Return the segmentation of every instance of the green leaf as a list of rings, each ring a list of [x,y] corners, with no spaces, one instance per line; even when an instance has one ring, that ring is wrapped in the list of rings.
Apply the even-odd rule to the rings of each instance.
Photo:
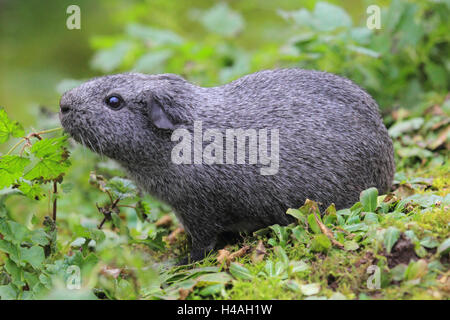
[[[206,287],[199,291],[199,295],[204,296],[211,296],[217,294],[218,294],[225,288],[223,284],[215,284]]]
[[[5,237],[14,243],[19,244],[30,234],[30,230],[24,226],[14,221],[9,221],[6,223],[8,223],[11,233],[10,232],[11,237]]]
[[[363,44],[369,44],[372,36],[374,32],[366,27],[355,27],[350,30],[350,36],[352,39],[358,43]]]
[[[426,159],[434,157],[434,155],[431,151],[417,147],[404,147],[399,149],[398,150],[397,152],[400,157],[405,158],[410,158],[417,157],[422,159]]]
[[[224,272],[219,272],[215,273],[211,273],[202,275],[197,278],[196,279],[199,285],[210,284],[210,285],[215,284],[223,284],[221,285],[228,283],[232,281],[232,278],[228,273]]]
[[[404,133],[412,131],[417,130],[422,126],[424,122],[424,118],[418,117],[420,118],[415,118],[403,121],[400,121],[391,126],[388,131],[390,136],[393,138],[397,138],[398,137]]]
[[[291,208],[287,210],[286,213],[287,214],[292,216],[298,220],[298,223],[301,223],[305,221],[305,217],[301,211],[297,209],[293,209]]]
[[[41,273],[38,278],[39,278],[40,283],[44,285],[47,289],[51,289],[52,285],[51,278],[43,273]]]
[[[419,243],[419,240],[415,234],[413,230],[406,230],[404,233],[409,239],[412,243]]]
[[[436,206],[436,203],[440,202],[442,203],[444,199],[440,196],[433,194],[416,194],[402,200],[401,203],[404,203],[413,202],[418,204],[424,208],[428,208]]]
[[[309,268],[308,264],[303,261],[291,261],[289,264],[289,266],[291,273],[298,273],[303,272],[307,270],[309,270]]]
[[[276,277],[285,276],[286,266],[283,262],[279,261],[278,260],[275,264],[272,260],[268,260],[266,263],[264,270],[265,275],[270,278],[271,277]]]
[[[311,250],[315,252],[324,252],[328,250],[331,246],[332,245],[330,240],[326,235],[322,234],[316,234],[312,240],[311,245]]]
[[[357,224],[345,225],[343,226],[343,230],[344,229],[349,232],[363,231],[367,231],[368,229],[368,225],[365,223],[355,223]]]
[[[277,245],[274,249],[274,251],[278,258],[286,265],[290,264],[289,263],[289,259],[285,251],[282,247],[278,246]]]
[[[45,195],[41,185],[37,183],[30,183],[23,181],[22,180],[18,188],[25,196],[31,199],[39,199],[43,196]]]
[[[404,264],[398,264],[398,265],[391,269],[390,272],[393,280],[396,281],[401,281],[403,280],[405,276],[405,272],[407,268],[408,267]]]
[[[3,108],[0,108],[0,144],[7,142],[10,137],[11,136],[19,138],[25,135],[25,133],[22,126],[16,121],[11,121],[8,116],[6,112]]]
[[[106,237],[104,232],[102,230],[94,229],[89,229],[89,236],[90,238],[98,243],[100,243],[105,240]]]
[[[33,180],[41,178],[45,180],[52,180],[58,178],[61,174],[65,172],[65,171],[68,166],[52,160],[42,160],[35,165],[24,177],[25,179],[29,180]]]
[[[313,13],[305,9],[301,9],[296,11],[287,11],[279,10],[278,13],[285,19],[292,19],[294,23],[300,26],[312,28],[313,30],[329,32],[341,27],[348,28],[352,26],[352,20],[345,10],[338,6],[325,2],[318,2],[315,7]]]
[[[136,206],[136,210],[135,208],[138,217],[141,222],[144,222],[149,215],[150,217],[151,211],[151,209],[149,203],[145,201],[139,201]]]
[[[223,36],[231,36],[235,35],[244,28],[244,20],[240,14],[230,9],[227,3],[220,2],[205,12],[200,18],[200,20],[203,25],[208,31],[216,33]]]
[[[64,193],[70,193],[73,189],[75,186],[75,184],[71,183],[65,183],[61,184],[61,189],[62,189]]]
[[[346,241],[345,243],[344,241],[344,246],[345,250],[352,251],[357,250],[359,247],[358,243],[354,241]]]
[[[300,289],[303,294],[308,296],[313,295],[314,295],[320,292],[320,284],[318,283],[312,283],[310,284],[300,285]]]
[[[385,230],[383,238],[384,238],[384,245],[388,254],[390,254],[393,246],[395,245],[399,238],[401,233],[400,232],[397,228],[393,227],[390,227]]]
[[[439,243],[434,237],[430,236],[423,238],[420,242],[421,245],[429,249],[435,248],[438,247]]]
[[[288,280],[284,282],[284,287],[294,292],[300,292],[300,285],[294,280]]]
[[[19,287],[21,287],[25,284],[22,280],[23,276],[23,272],[21,268],[17,266],[18,265],[14,262],[12,260],[8,259],[5,264],[5,268],[11,277],[12,281],[13,284]]]
[[[26,283],[27,283],[30,288],[32,288],[39,283],[39,279],[37,274],[25,271],[24,274],[24,279]]]
[[[321,234],[322,232],[315,218],[314,214],[309,214],[307,220],[308,218],[308,223],[311,230],[316,234]]]
[[[120,199],[131,198],[132,198],[136,197],[137,193],[137,189],[134,183],[130,180],[118,177],[114,177],[113,179],[109,180],[105,188],[107,190],[111,192],[116,197]]]
[[[49,238],[43,229],[39,229],[32,231],[31,241],[32,240],[34,244],[38,244],[39,245],[44,246],[49,244]]]
[[[437,253],[440,255],[444,255],[450,252],[450,238],[448,238],[440,244],[437,250]]]
[[[339,292],[335,292],[330,296],[329,300],[347,300],[347,297],[343,294]]]
[[[65,147],[67,142],[67,136],[56,138],[44,139],[37,142],[32,146],[31,151],[39,161],[34,165],[32,169],[25,174],[24,178],[28,180],[40,179],[41,178],[45,180],[52,180],[57,178],[66,171],[69,166],[69,162],[67,160],[67,152]]]
[[[133,70],[137,72],[146,73],[162,73],[164,69],[165,63],[173,54],[172,50],[166,49],[168,50],[163,50],[152,52],[145,54],[139,58],[135,64]]]
[[[372,187],[368,189],[361,192],[360,197],[360,201],[363,207],[363,211],[366,212],[375,212],[377,205],[378,190],[377,189]]]
[[[30,160],[16,155],[5,155],[0,158],[0,189],[11,186],[14,183],[22,176],[26,166],[30,163]]]
[[[367,224],[377,224],[378,222],[378,215],[376,213],[372,212],[366,212],[364,218],[364,222]]]
[[[351,18],[344,9],[338,6],[331,4],[327,2],[318,2],[315,6],[313,14],[315,20],[316,28],[321,31],[331,31],[337,28],[342,27],[352,27],[352,22]]]
[[[36,157],[41,158],[46,158],[54,160],[58,160],[58,161],[62,159],[62,153],[64,152],[63,147],[66,146],[67,138],[66,136],[62,136],[57,138],[43,139],[33,144],[31,151]]]
[[[337,220],[337,216],[336,209],[334,204],[332,204],[325,210],[324,217],[324,224],[327,225],[331,225],[335,224]]]
[[[150,236],[146,239],[138,242],[145,244],[146,245],[153,250],[157,251],[161,251],[165,249],[166,242],[162,239],[165,234],[163,230],[158,230],[158,231],[154,233],[152,237]]]
[[[253,276],[247,268],[245,268],[245,267],[233,262],[234,263],[231,263],[229,270],[230,272],[235,278],[243,280],[252,280],[253,278]]]
[[[11,259],[18,264],[20,264],[19,251],[18,246],[5,240],[1,239],[0,240],[0,250],[9,254],[9,258]]]
[[[427,273],[428,269],[428,265],[426,261],[422,259],[415,262],[410,262],[405,272],[405,280],[411,280],[418,279],[422,277]]]
[[[311,13],[308,10],[304,9],[300,9],[295,11],[290,11],[278,10],[278,14],[286,20],[292,19],[294,23],[300,26],[307,26],[312,28],[315,26],[315,22],[313,17]]]
[[[414,249],[415,252],[418,257],[423,258],[427,256],[427,251],[423,246],[419,245],[420,246],[415,246]]]
[[[13,300],[17,298],[17,293],[12,284],[7,284],[9,285],[4,285],[0,286],[0,298],[3,300]]]
[[[96,53],[91,61],[91,67],[94,69],[99,70],[106,73],[113,71],[121,66],[126,56],[132,47],[132,43],[128,41],[121,41],[116,44],[110,48],[97,51]]]
[[[41,265],[45,258],[44,251],[42,247],[38,246],[34,246],[30,248],[26,248],[20,247],[20,252],[22,260],[31,264],[33,268],[38,269]]]
[[[86,239],[82,237],[79,237],[73,241],[70,245],[72,247],[80,247],[84,244],[86,243]]]
[[[308,243],[310,239],[308,235],[308,233],[304,228],[300,226],[296,226],[296,227],[292,229],[292,234],[296,240],[302,243]]]
[[[173,32],[168,30],[160,29],[135,23],[132,23],[126,26],[126,32],[131,36],[142,40],[148,43],[149,41],[153,45],[179,45],[184,41],[181,37]]]
[[[352,45],[347,45],[348,49],[357,53],[363,54],[374,58],[378,58],[382,55],[380,53],[370,49],[364,47]]]
[[[270,226],[269,228],[273,230],[277,237],[280,245],[283,247],[285,247],[287,243],[288,239],[288,235],[286,227],[283,227],[277,224]]]

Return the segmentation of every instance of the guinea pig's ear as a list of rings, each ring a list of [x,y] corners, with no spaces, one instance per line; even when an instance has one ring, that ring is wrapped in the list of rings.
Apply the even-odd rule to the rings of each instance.
[[[157,100],[158,99],[152,99],[152,101],[150,105],[151,110],[150,111],[150,116],[151,120],[156,127],[160,129],[168,129],[172,130],[174,129],[174,125],[173,121],[169,118],[162,106]]]

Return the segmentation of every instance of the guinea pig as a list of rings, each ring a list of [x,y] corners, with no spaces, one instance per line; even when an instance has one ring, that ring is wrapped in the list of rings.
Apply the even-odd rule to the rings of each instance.
[[[174,74],[149,75],[136,73],[125,73],[94,78],[65,93],[60,99],[60,117],[63,128],[77,141],[83,142],[94,151],[117,160],[142,189],[171,206],[190,237],[192,242],[190,257],[192,261],[200,260],[215,247],[219,235],[226,233],[250,232],[273,224],[288,225],[294,218],[286,214],[287,208],[297,208],[303,205],[306,199],[317,201],[322,209],[333,203],[339,209],[348,207],[358,200],[360,192],[370,187],[376,187],[381,194],[387,192],[391,186],[395,169],[392,142],[382,121],[377,104],[369,94],[348,79],[330,73],[292,68],[261,71],[245,76],[225,85],[214,87],[199,87]]]

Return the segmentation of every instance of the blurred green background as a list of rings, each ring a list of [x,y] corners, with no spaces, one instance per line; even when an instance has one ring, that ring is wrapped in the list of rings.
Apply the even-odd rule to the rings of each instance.
[[[5,108],[9,116],[23,124],[27,133],[59,126],[57,115],[59,98],[64,91],[94,76],[129,71],[149,73],[176,73],[199,85],[214,87],[255,71],[283,67],[297,67],[327,71],[347,77],[368,91],[380,105],[383,117],[394,143],[397,171],[395,184],[414,181],[416,175],[437,177],[434,186],[442,196],[448,192],[450,125],[450,0],[421,1],[417,0],[349,1],[283,0],[173,1],[169,0],[125,1],[76,1],[0,0],[0,107]],[[108,196],[89,183],[90,172],[94,170],[108,179],[126,176],[113,162],[103,158],[76,144],[70,144],[72,166],[67,171],[58,203],[58,258],[71,262],[81,256],[80,250],[73,256],[73,243],[81,237],[94,239],[90,233],[104,219],[95,205],[108,203]],[[145,241],[150,248],[169,232],[164,228],[156,227],[153,222],[170,212],[170,208],[145,195],[152,223],[142,223],[134,210],[122,208],[122,217],[130,231],[111,232],[111,224],[107,223],[105,233],[115,241],[96,250],[101,261],[115,265],[139,265],[149,258],[146,250],[135,254],[126,250],[118,255],[118,243],[128,244],[131,249],[136,240]],[[31,228],[38,226],[51,211],[52,186],[35,180],[34,186],[43,187],[39,201],[12,188],[1,190],[0,196],[14,220]],[[67,6],[77,3],[81,10],[81,30],[67,30]],[[99,284],[111,298],[129,298],[137,295],[129,286],[108,289],[112,281]],[[371,30],[366,26],[368,5],[381,7],[381,30]],[[0,146],[1,155],[19,139],[13,139]],[[173,249],[161,256],[177,255],[182,248]],[[148,272],[143,272],[142,279],[152,278]]]
[[[448,1],[394,1],[391,6],[389,1],[330,1],[347,12],[352,21],[348,22],[346,14],[326,7],[313,24],[307,20],[313,16],[316,1],[283,0],[279,1],[228,1],[218,2],[204,1],[169,1],[159,0],[137,1],[23,1],[1,0],[0,5],[0,103],[10,115],[28,125],[36,123],[36,105],[44,105],[56,111],[59,97],[58,86],[63,79],[84,79],[101,74],[132,70],[147,72],[173,72],[181,74],[202,85],[217,85],[253,71],[281,66],[300,66],[306,68],[316,68],[345,75],[362,85],[375,96],[383,108],[393,107],[394,99],[401,98],[408,103],[417,102],[417,96],[430,89],[441,91],[447,90],[449,81],[448,32]],[[377,4],[383,9],[382,29],[372,33],[365,26],[367,17],[366,8],[372,4]],[[72,3],[81,7],[81,30],[66,29],[67,8]],[[303,8],[311,11],[310,17],[303,17],[299,11]],[[410,108],[415,106],[408,104],[401,107]]]
[[[347,1],[283,0],[279,1],[233,0],[213,2],[204,0],[184,1],[151,0],[117,1],[40,1],[36,0],[22,1],[0,0],[0,106],[4,107],[9,115],[27,127],[41,129],[59,126],[57,115],[59,98],[63,92],[94,76],[129,71],[149,73],[176,73],[199,85],[213,86],[222,84],[254,71],[280,67],[297,67],[327,71],[346,76],[367,90],[379,104],[386,124],[394,141],[398,171],[430,163],[439,166],[448,158],[450,102],[449,90],[450,80],[450,0],[422,1],[407,0],[377,1],[355,0]],[[86,176],[100,160],[88,150],[73,153],[74,165],[70,172],[84,186],[87,182]],[[68,5],[77,4],[81,11],[81,30],[69,30],[66,26]],[[381,9],[381,28],[372,30],[367,27],[368,7],[374,3]],[[2,144],[0,151],[4,152],[9,145]]]

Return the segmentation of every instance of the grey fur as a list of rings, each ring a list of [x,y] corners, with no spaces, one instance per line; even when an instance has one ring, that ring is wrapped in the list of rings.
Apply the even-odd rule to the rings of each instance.
[[[149,193],[172,206],[192,240],[191,259],[198,260],[215,247],[218,234],[229,232],[251,231],[277,223],[283,225],[292,222],[291,217],[285,214],[287,208],[299,208],[307,198],[320,202],[322,209],[334,202],[338,209],[348,207],[358,200],[360,191],[374,186],[382,193],[389,191],[395,170],[392,142],[381,119],[376,102],[362,89],[349,80],[329,73],[297,69],[280,69],[263,71],[248,75],[223,86],[207,88],[196,86],[173,74],[149,75],[130,73],[95,78],[64,94],[60,105],[71,109],[61,117],[62,126],[78,141],[87,141],[90,148],[118,161],[135,181]],[[265,176],[260,174],[257,165],[176,165],[171,162],[171,151],[176,142],[171,141],[171,129],[160,129],[153,122],[151,109],[160,107],[176,128],[186,128],[192,131],[193,120],[201,120],[204,128],[280,129],[280,165],[278,174]],[[111,110],[105,103],[105,97],[112,93],[121,94],[126,106],[119,110]]]

